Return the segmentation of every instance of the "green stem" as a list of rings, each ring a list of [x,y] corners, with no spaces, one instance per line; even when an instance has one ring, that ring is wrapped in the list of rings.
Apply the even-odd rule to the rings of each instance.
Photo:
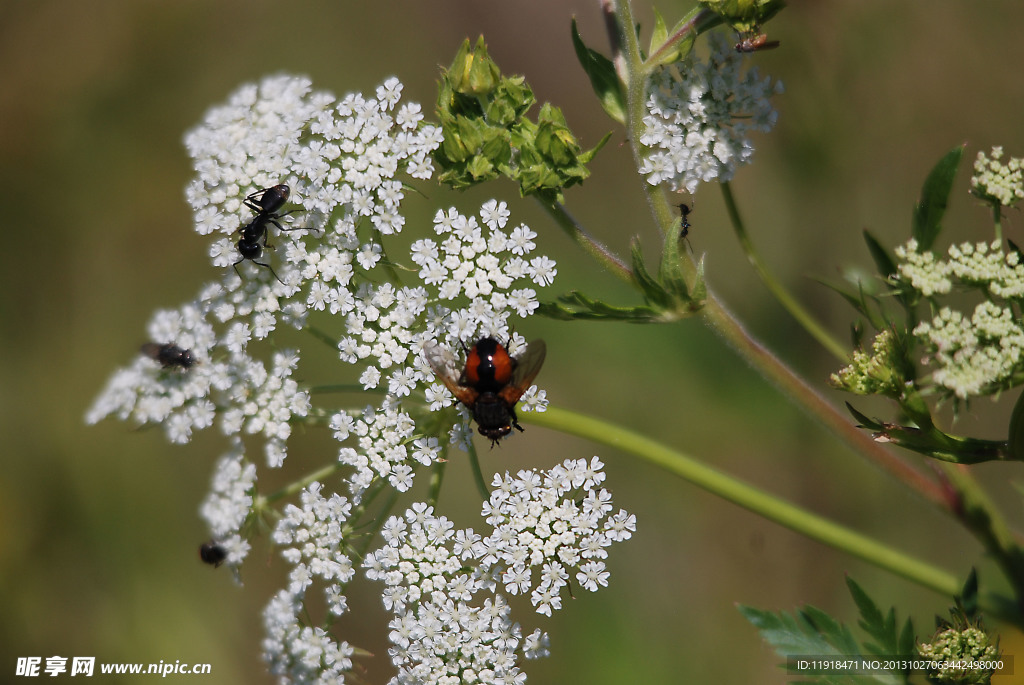
[[[852,424],[849,418],[827,402],[809,385],[753,338],[717,298],[709,286],[702,312],[706,322],[730,344],[739,356],[745,359],[790,398],[829,428],[859,452],[875,462],[935,505],[948,509],[948,502],[939,486],[899,459],[880,444],[873,441],[869,435]],[[621,28],[634,26],[628,0],[603,0],[618,75],[626,86],[627,102],[627,122],[636,168],[642,168],[642,150],[639,142],[643,127],[644,103],[644,74],[635,32]],[[660,189],[640,180],[658,226],[667,236],[677,223],[673,209]],[[683,265],[693,267],[687,260]]]
[[[740,216],[738,207],[728,182],[722,182],[720,185],[728,213],[738,240],[751,265],[767,288],[779,302],[804,328],[814,338],[834,356],[844,363],[849,362],[849,354],[845,346],[838,342],[785,288],[766,267],[752,243],[745,229],[745,225]]]
[[[446,469],[447,462],[443,461],[439,461],[434,464],[431,474],[429,489],[428,503],[433,507],[436,507],[439,499],[441,485],[442,485]]]
[[[265,496],[259,496],[258,509],[277,500],[294,495],[301,491],[313,482],[321,482],[346,466],[338,461],[315,471],[275,492]]]
[[[588,253],[607,268],[614,275],[628,282],[632,282],[632,274],[629,266],[606,246],[592,236],[572,217],[564,206],[560,203],[543,201],[538,198],[539,203],[556,223],[573,240]]]
[[[332,349],[337,350],[338,344],[338,340],[328,334],[315,326],[309,325],[304,329],[314,337],[322,342]]]
[[[1001,246],[1002,242],[1002,218],[1001,205],[998,203],[992,203],[993,213],[993,218],[995,237],[996,240]]]
[[[881,443],[875,441],[870,434],[854,425],[848,416],[829,403],[813,388],[749,334],[742,325],[709,290],[708,297],[702,312],[708,324],[745,360],[778,388],[784,396],[793,401],[835,434],[858,453],[868,458],[937,507],[949,511],[949,501],[941,487],[899,458]]]
[[[549,405],[547,411],[523,413],[522,421],[551,428],[626,451],[668,471],[707,491],[808,537],[855,556],[948,597],[960,591],[960,583],[956,576],[859,533],[775,497],[714,469],[643,435],[615,425],[607,421],[595,419]]]
[[[482,472],[477,452],[471,440],[469,446],[469,460],[475,483],[481,496],[484,501],[488,500],[490,496],[490,492]]]

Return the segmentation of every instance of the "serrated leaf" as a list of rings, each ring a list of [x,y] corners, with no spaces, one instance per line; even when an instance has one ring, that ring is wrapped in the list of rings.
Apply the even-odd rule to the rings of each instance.
[[[763,639],[775,648],[776,652],[782,656],[793,654],[822,655],[840,655],[843,651],[833,643],[842,644],[856,648],[856,643],[848,630],[827,636],[822,633],[822,628],[828,629],[828,621],[833,627],[838,625],[821,612],[816,610],[809,612],[814,607],[808,607],[792,615],[786,612],[773,612],[740,605],[738,608],[747,620],[757,628]]]
[[[565,295],[559,296],[559,303],[541,303],[536,313],[556,319],[565,320],[579,319],[584,320],[612,320],[633,323],[650,323],[660,320],[660,312],[650,307],[644,306],[616,306],[593,299],[577,291],[573,291]]]
[[[915,208],[912,234],[922,251],[931,249],[941,229],[941,221],[947,207],[955,175],[964,151],[964,145],[955,148],[942,157],[929,174],[922,188],[921,199]]]
[[[603,55],[587,47],[580,36],[575,19],[572,19],[572,41],[578,59],[589,79],[593,89],[606,113],[614,120],[624,125],[626,120],[626,100],[612,61]]]
[[[878,270],[883,279],[887,279],[892,275],[897,273],[897,267],[894,261],[888,252],[874,236],[869,231],[864,230],[863,235],[868,248]]]
[[[740,606],[741,613],[759,630],[761,637],[773,647],[777,654],[788,659],[795,656],[850,658],[865,654],[882,655],[911,655],[914,646],[912,633],[910,639],[911,651],[898,651],[895,630],[895,610],[890,610],[888,616],[884,616],[877,606],[858,585],[848,578],[847,582],[861,613],[860,627],[867,627],[869,634],[877,640],[876,634],[881,636],[880,645],[861,645],[848,627],[814,606],[806,606],[791,614],[784,612],[776,613]],[[800,675],[807,679],[799,682],[818,683],[822,685],[907,684],[907,674],[891,672],[875,672],[860,674],[830,672],[826,674]]]
[[[897,633],[897,626],[895,609],[891,607],[885,615],[877,605],[857,583],[852,578],[846,577],[847,585],[860,613],[858,624],[875,642],[865,644],[866,652],[876,656],[911,656],[911,651],[905,652],[901,650],[901,638]],[[905,624],[903,631],[909,629]]]
[[[649,274],[644,263],[639,241],[635,240],[631,244],[632,275],[647,300],[656,305],[664,307],[670,303],[671,299],[659,283]]]

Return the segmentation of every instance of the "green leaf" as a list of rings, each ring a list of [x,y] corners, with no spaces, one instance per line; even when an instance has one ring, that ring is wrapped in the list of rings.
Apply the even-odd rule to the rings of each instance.
[[[978,615],[979,611],[978,584],[977,571],[973,566],[957,599],[967,618],[973,618]]]
[[[868,248],[878,270],[879,274],[883,279],[887,279],[897,273],[897,267],[894,261],[888,252],[874,236],[869,231],[864,230],[863,235]]]
[[[702,255],[697,264],[696,277],[692,292],[692,298],[693,302],[698,303],[703,302],[707,297],[707,288],[704,276],[704,258]]]
[[[590,80],[592,87],[606,113],[614,120],[624,125],[626,120],[626,99],[612,62],[605,56],[587,47],[580,36],[575,19],[572,19],[572,41],[578,59],[585,72]]]
[[[879,429],[883,426],[877,421],[860,412],[848,402],[845,402],[847,409],[858,423],[860,428]]]
[[[928,175],[923,186],[920,201],[915,208],[913,220],[913,235],[922,251],[931,249],[941,229],[941,221],[947,207],[955,175],[965,148],[961,145],[948,152],[935,166]]]
[[[774,648],[777,654],[785,658],[801,655],[816,656],[823,658],[836,657],[858,653],[857,644],[850,631],[823,612],[812,607],[807,607],[791,615],[785,612],[774,613],[740,605],[739,610],[749,622],[757,628],[762,638]],[[802,682],[824,685],[860,685],[880,681],[870,680],[865,676],[828,674],[808,676]]]
[[[866,653],[876,656],[896,656],[911,657],[914,651],[912,621],[907,620],[898,633],[895,609],[891,607],[885,615],[862,588],[852,578],[846,577],[847,586],[860,612],[858,624],[874,641],[864,644]],[[907,632],[911,635],[909,650],[904,643]],[[900,671],[905,677],[910,671]]]
[[[686,300],[690,299],[689,293],[680,262],[680,246],[681,242],[678,230],[672,230],[666,233],[663,246],[661,262],[659,268],[659,276],[667,291],[679,298]]]
[[[655,16],[655,25],[651,35],[649,51],[649,54],[654,54],[656,50],[660,48],[667,39],[668,35],[667,27],[663,18],[657,8],[652,8]]]
[[[591,298],[577,291],[573,291],[559,297],[559,303],[541,303],[536,313],[558,320],[598,320],[621,321],[631,323],[652,323],[662,320],[660,311],[648,306],[621,306],[611,305]]]
[[[634,239],[631,244],[632,272],[634,279],[640,288],[645,298],[650,302],[662,308],[670,304],[671,299],[662,286],[648,272],[644,263],[639,241]]]
[[[591,149],[581,153],[576,157],[581,164],[588,164],[593,159],[596,154],[608,141],[612,137],[612,132],[609,132]]]
[[[849,658],[863,655],[912,657],[916,648],[911,621],[907,621],[898,634],[895,609],[891,608],[884,613],[859,585],[847,577],[847,585],[859,609],[860,617],[858,624],[873,641],[860,644],[848,627],[815,607],[806,606],[791,614],[784,612],[775,613],[741,606],[740,611],[759,631],[762,638],[774,648],[777,654],[788,659],[797,656]],[[908,682],[908,674],[903,672],[833,673],[800,675],[807,680],[799,681],[829,685],[879,684],[904,685]]]
[[[876,330],[881,330],[887,326],[885,318],[868,304],[868,297],[858,281],[858,289],[855,291],[845,283],[842,284],[819,278],[815,278],[818,282],[834,291],[845,299],[863,316],[867,319]],[[877,303],[876,298],[871,299]]]

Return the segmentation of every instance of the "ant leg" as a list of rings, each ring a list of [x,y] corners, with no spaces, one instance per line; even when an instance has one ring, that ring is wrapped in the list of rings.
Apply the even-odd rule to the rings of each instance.
[[[279,277],[274,270],[269,264],[263,263],[253,260],[254,264],[268,268],[274,276],[276,280],[283,285],[285,284]]]
[[[267,217],[268,221],[277,227],[279,231],[286,232],[305,230],[315,230],[311,227],[293,227],[285,228],[277,219],[289,214],[300,211],[302,210],[293,210],[292,212],[288,212],[274,216]]]

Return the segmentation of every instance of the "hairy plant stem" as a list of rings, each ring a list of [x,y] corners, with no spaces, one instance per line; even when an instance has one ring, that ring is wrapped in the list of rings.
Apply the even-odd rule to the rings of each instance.
[[[620,449],[668,471],[707,491],[799,533],[869,562],[946,596],[957,594],[961,583],[956,576],[871,538],[814,514],[719,471],[644,435],[616,425],[606,420],[589,417],[549,405],[546,412],[522,412],[521,422],[547,427]]]

